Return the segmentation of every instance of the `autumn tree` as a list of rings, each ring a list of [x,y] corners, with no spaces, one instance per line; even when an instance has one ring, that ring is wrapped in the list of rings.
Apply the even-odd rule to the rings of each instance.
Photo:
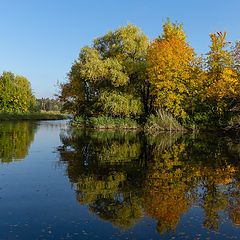
[[[163,24],[163,32],[161,36],[153,41],[150,46],[148,52],[148,70],[149,80],[153,88],[152,93],[155,100],[153,105],[157,108],[163,108],[168,111],[181,120],[186,118],[188,109],[186,109],[187,105],[186,99],[192,90],[191,87],[192,79],[193,62],[195,55],[193,50],[187,42],[186,40],[186,36],[183,30],[183,26],[180,24],[171,23],[169,19],[167,22]]]
[[[240,83],[240,43],[236,42],[235,46],[229,49],[230,43],[226,41],[226,33],[221,32],[210,34],[211,40],[210,50],[206,56],[197,56],[187,40],[182,24],[172,23],[168,20],[163,25],[163,33],[150,44],[147,38],[140,29],[131,24],[110,32],[94,40],[92,45],[83,47],[80,52],[78,59],[74,62],[69,73],[67,82],[61,84],[59,98],[64,105],[63,109],[76,115],[84,116],[81,121],[86,123],[89,118],[102,116],[106,119],[123,118],[133,118],[142,123],[153,122],[150,116],[159,110],[176,119],[185,126],[222,124],[228,120],[230,110],[239,103]],[[153,119],[162,121],[156,113]],[[167,118],[162,126],[169,126]],[[90,124],[82,124],[86,126],[93,126]]]
[[[211,115],[218,119],[223,119],[226,117],[226,113],[235,105],[240,92],[240,85],[236,69],[233,68],[233,61],[229,47],[230,43],[226,39],[226,33],[219,32],[210,34],[211,41],[210,50],[207,55],[206,63],[207,65],[207,78],[205,83],[205,87],[203,99],[208,107]]]

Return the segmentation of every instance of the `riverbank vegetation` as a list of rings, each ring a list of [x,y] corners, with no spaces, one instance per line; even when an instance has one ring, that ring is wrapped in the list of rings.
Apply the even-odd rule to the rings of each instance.
[[[140,127],[140,125],[134,119],[128,118],[116,118],[103,116],[95,117],[84,118],[80,116],[76,116],[72,122],[72,126],[79,128],[85,128],[104,129],[132,129],[132,130],[141,128]]]
[[[36,121],[43,120],[61,120],[69,118],[67,116],[67,115],[55,112],[29,112],[27,113],[0,113],[0,121],[7,121],[24,120],[32,120]]]
[[[11,72],[3,72],[0,76],[0,121],[17,120],[50,120],[65,119],[66,115],[60,113],[61,109],[61,104],[58,100],[54,99],[44,98],[40,99],[36,99],[32,91],[30,83],[26,77],[18,75],[15,75]]]
[[[146,129],[169,130],[172,124],[163,123],[158,112],[166,112],[166,121],[172,120],[177,129],[187,128],[189,129],[217,127],[226,126],[232,116],[239,113],[232,110],[239,104],[240,82],[240,42],[229,43],[225,32],[210,33],[211,44],[208,52],[204,55],[198,56],[188,42],[182,24],[172,23],[168,20],[163,25],[163,32],[151,42],[139,28],[131,24],[120,28],[94,40],[92,45],[83,47],[80,52],[78,59],[74,62],[69,73],[67,82],[61,84],[59,98],[63,104],[63,108],[78,117],[74,123],[75,125],[82,126],[92,118],[101,120],[101,127],[114,119],[131,119],[141,125],[147,125]],[[79,122],[79,116],[85,120]],[[149,126],[150,122],[154,127]]]

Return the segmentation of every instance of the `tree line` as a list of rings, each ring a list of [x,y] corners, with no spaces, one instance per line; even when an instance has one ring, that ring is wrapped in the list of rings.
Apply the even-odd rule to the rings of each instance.
[[[187,40],[182,24],[173,23],[168,20],[163,25],[163,31],[157,38],[152,41],[137,27],[131,24],[110,32],[94,40],[92,45],[83,47],[80,52],[79,56],[73,64],[68,74],[68,81],[61,84],[60,100],[64,103],[63,108],[77,116],[92,117],[104,116],[118,118],[131,118],[143,123],[159,109],[169,113],[182,124],[188,125],[195,124],[221,124],[227,121],[233,113],[232,109],[236,108],[239,102],[240,84],[240,42],[233,43],[227,42],[227,34],[223,32],[210,33],[211,42],[209,50],[206,54],[198,56]]]
[[[9,113],[20,113],[39,112],[43,111],[48,112],[52,111],[56,112],[60,112],[62,108],[62,104],[60,103],[58,99],[49,98],[45,98],[37,99],[34,95],[29,81],[25,76],[16,75],[11,72],[3,72],[0,76],[0,112]]]

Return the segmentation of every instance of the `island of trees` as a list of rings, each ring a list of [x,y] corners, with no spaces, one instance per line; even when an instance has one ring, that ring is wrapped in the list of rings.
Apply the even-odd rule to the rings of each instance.
[[[36,99],[32,92],[30,84],[27,78],[8,72],[3,72],[0,76],[0,120],[4,113],[10,113],[16,118],[17,114],[21,114],[51,111],[64,111],[75,116],[72,126],[102,128],[123,128],[134,129],[142,126],[149,131],[154,132],[165,130],[176,130],[219,127],[240,126],[239,112],[240,108],[240,41],[230,43],[225,32],[210,33],[211,42],[208,53],[198,56],[188,42],[182,24],[173,23],[168,19],[163,25],[163,31],[157,38],[152,41],[136,26],[129,24],[94,40],[92,45],[83,47],[80,52],[79,56],[73,64],[68,74],[67,82],[60,84],[60,92],[57,100],[51,99]]]
[[[198,56],[188,42],[182,24],[173,23],[168,20],[163,25],[163,33],[151,42],[137,26],[129,24],[94,40],[92,45],[83,47],[80,52],[78,59],[74,62],[68,75],[68,81],[62,84],[59,98],[63,103],[63,108],[76,116],[73,123],[78,126],[113,128],[117,127],[136,128],[140,124],[153,131],[172,129],[179,130],[183,127],[191,129],[198,127],[210,127],[215,126],[222,127],[234,122],[238,122],[238,110],[240,87],[240,42],[232,43],[228,42],[226,32],[210,33],[211,42],[209,50],[206,54]]]

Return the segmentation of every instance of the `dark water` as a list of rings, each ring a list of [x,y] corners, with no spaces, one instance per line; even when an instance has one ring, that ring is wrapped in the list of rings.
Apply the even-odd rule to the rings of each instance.
[[[152,136],[146,136],[141,133],[106,132],[72,132],[68,130],[66,122],[61,121],[34,123],[25,122],[17,123],[0,123],[0,239],[138,239],[240,239],[240,144],[237,140],[222,136],[206,135],[185,136],[164,134],[156,137]]]

